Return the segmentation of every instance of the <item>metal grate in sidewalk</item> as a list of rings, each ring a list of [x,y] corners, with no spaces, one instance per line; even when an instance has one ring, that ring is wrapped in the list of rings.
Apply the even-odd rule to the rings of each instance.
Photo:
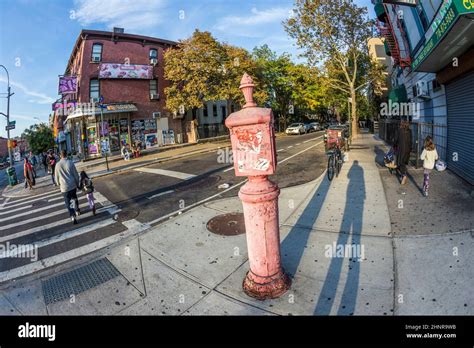
[[[69,272],[55,276],[42,282],[42,287],[45,304],[47,305],[67,299],[69,299],[72,294],[76,295],[106,282],[120,275],[119,271],[115,268],[111,262],[104,258],[103,258]]]

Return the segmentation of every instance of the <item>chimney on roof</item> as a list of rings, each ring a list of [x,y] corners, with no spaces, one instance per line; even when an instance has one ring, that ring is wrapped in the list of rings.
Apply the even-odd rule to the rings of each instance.
[[[122,28],[114,27],[113,30],[114,33],[124,33],[124,28]]]

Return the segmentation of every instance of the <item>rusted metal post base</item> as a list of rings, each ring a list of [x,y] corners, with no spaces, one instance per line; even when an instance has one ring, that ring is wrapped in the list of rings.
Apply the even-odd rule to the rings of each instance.
[[[251,269],[247,274],[243,282],[243,289],[246,294],[251,297],[260,300],[262,300],[278,298],[289,290],[291,286],[291,281],[289,277],[281,269],[276,275],[266,278],[258,276],[252,273]]]
[[[250,270],[243,282],[243,289],[245,293],[251,297],[261,300],[276,298],[285,293],[290,287],[291,283],[290,279],[284,272],[281,266],[280,251],[279,221],[278,214],[278,197],[281,191],[276,184],[272,182],[265,176],[250,176],[248,182],[240,189],[239,196],[242,201],[243,205],[250,266]]]

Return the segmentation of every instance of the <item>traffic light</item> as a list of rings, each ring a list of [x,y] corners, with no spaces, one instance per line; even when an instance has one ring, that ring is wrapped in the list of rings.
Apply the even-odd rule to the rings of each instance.
[[[9,140],[8,147],[12,149],[16,148],[17,146],[17,140]]]

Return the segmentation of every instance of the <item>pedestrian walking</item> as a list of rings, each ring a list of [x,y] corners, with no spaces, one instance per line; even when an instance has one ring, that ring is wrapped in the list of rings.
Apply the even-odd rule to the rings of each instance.
[[[410,125],[409,121],[401,121],[399,130],[397,134],[394,142],[394,146],[396,150],[397,156],[397,164],[400,172],[401,178],[401,184],[405,185],[408,179],[407,174],[407,166],[409,162],[412,145],[412,133],[410,129]]]
[[[29,161],[32,167],[33,174],[36,179],[37,177],[36,169],[37,161],[36,156],[30,151],[29,156]]]
[[[82,190],[82,192],[86,195],[90,209],[91,209],[94,216],[96,215],[96,210],[93,193],[94,192],[94,188],[92,180],[89,178],[85,171],[81,171],[80,176],[80,186]]]
[[[68,210],[73,224],[77,224],[76,216],[79,216],[80,214],[79,204],[76,191],[80,186],[80,182],[78,173],[76,168],[73,162],[67,159],[67,153],[64,149],[61,153],[61,160],[56,164],[55,169],[55,179],[58,184],[63,195],[66,207]]]
[[[431,136],[426,136],[424,143],[424,148],[420,158],[423,162],[424,171],[423,192],[424,196],[427,197],[430,184],[430,174],[434,167],[436,162],[439,158],[436,148],[435,144],[434,144]]]
[[[51,169],[51,176],[53,185],[56,186],[58,185],[57,181],[55,179],[55,170],[57,162],[56,158],[53,152],[50,152],[49,156],[48,157],[48,162]]]
[[[25,189],[29,187],[30,190],[32,190],[34,185],[35,185],[35,177],[34,177],[32,165],[30,164],[27,157],[25,157],[24,160],[24,171],[25,185]]]
[[[46,176],[48,172],[48,169],[47,156],[45,152],[43,152],[41,156],[42,156],[41,159],[44,169],[45,173]]]

